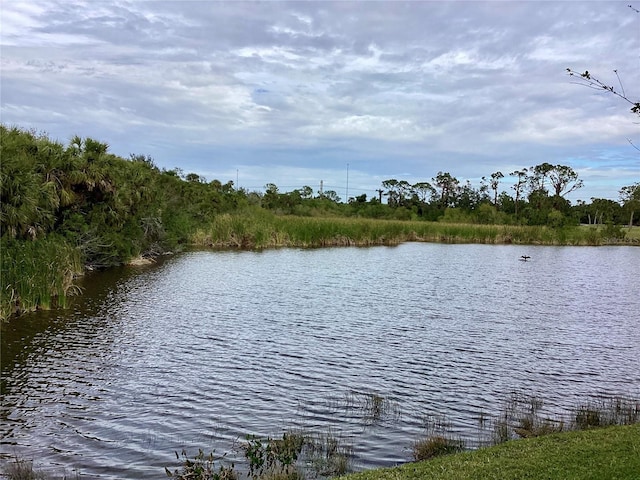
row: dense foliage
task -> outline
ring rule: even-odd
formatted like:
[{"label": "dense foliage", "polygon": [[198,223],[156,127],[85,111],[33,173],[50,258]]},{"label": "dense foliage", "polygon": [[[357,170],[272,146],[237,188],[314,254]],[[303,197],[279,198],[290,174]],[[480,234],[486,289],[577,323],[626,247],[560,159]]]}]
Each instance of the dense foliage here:
[{"label": "dense foliage", "polygon": [[[63,304],[66,296],[74,291],[73,278],[87,268],[103,268],[124,263],[138,256],[153,257],[194,242],[206,245],[244,247],[296,244],[312,246],[351,244],[350,234],[359,235],[364,243],[377,243],[400,231],[399,241],[417,236],[430,240],[447,239],[450,235],[387,222],[384,227],[370,223],[350,223],[346,218],[427,221],[489,225],[542,226],[555,229],[581,223],[609,224],[607,238],[624,237],[624,233],[617,225],[639,223],[640,183],[621,188],[621,203],[601,198],[573,206],[563,197],[583,184],[571,167],[546,163],[510,173],[511,182],[500,172],[493,173],[476,188],[469,181],[461,182],[449,173],[440,172],[428,182],[410,183],[392,178],[383,182],[377,196],[368,199],[364,193],[343,203],[335,191],[314,192],[309,185],[283,194],[274,183],[265,185],[265,192],[250,192],[216,180],[210,182],[196,174],[157,168],[150,157],[132,154],[128,160],[109,153],[107,144],[88,138],[73,137],[67,146],[32,131],[0,125],[0,246],[2,256],[0,318],[28,309]],[[305,217],[334,218],[334,224],[299,220]],[[511,231],[501,236],[493,232],[490,242],[513,237]],[[296,215],[297,222],[279,221],[285,215]],[[477,241],[473,231],[466,241]],[[484,232],[480,241],[488,238]]]},{"label": "dense foliage", "polygon": [[73,288],[72,278],[87,268],[102,268],[121,264],[137,256],[154,256],[169,250],[175,250],[188,241],[198,225],[224,211],[239,209],[246,196],[219,182],[204,183],[198,178],[182,179],[177,171],[160,171],[148,157],[132,155],[128,160],[109,153],[107,145],[94,140],[75,137],[65,146],[36,133],[2,125],[0,132],[0,203],[2,271],[2,297],[0,317],[34,307],[60,303]]}]

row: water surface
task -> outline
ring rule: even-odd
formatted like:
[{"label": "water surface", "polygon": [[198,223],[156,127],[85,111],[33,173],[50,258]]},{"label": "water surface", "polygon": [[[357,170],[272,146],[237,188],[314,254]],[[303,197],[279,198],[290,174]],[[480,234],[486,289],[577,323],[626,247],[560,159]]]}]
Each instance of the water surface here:
[{"label": "water surface", "polygon": [[[39,312],[10,323],[2,332],[2,396],[0,457],[20,455],[57,470],[76,471],[90,478],[162,478],[164,466],[176,466],[174,450],[227,452],[248,434],[278,436],[291,427],[319,433],[329,431],[353,446],[355,470],[409,461],[411,443],[423,433],[425,417],[445,414],[454,432],[473,444],[478,439],[478,416],[496,413],[513,389],[544,397],[548,409],[561,409],[597,393],[640,396],[640,302],[637,279],[640,249],[628,247],[537,247],[408,243],[397,247],[303,250],[289,249],[258,252],[194,252],[181,254],[149,268],[123,268],[87,277],[85,295],[68,311]],[[366,401],[374,395],[382,397],[389,408],[374,418]],[[532,256],[528,263],[517,260],[523,253]]]}]

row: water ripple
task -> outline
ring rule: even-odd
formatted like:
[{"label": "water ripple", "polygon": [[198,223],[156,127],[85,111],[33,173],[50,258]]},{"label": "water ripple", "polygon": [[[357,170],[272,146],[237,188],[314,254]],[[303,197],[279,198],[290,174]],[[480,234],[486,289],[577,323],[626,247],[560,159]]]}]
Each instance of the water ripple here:
[{"label": "water ripple", "polygon": [[[479,416],[495,413],[513,389],[543,396],[550,408],[566,408],[588,395],[611,392],[640,396],[639,298],[627,290],[636,280],[640,249],[527,247],[531,262],[517,262],[523,248],[510,246],[407,244],[395,248],[292,250],[261,252],[192,252],[145,270],[121,269],[92,277],[82,301],[66,312],[40,312],[11,323],[2,334],[2,392],[0,458],[20,454],[95,478],[159,478],[165,466],[175,465],[173,451],[211,449],[238,455],[233,445],[249,434],[277,436],[292,426],[316,433],[331,432],[353,445],[355,468],[392,465],[410,459],[410,444],[423,432],[428,419],[446,415],[452,431],[471,442],[477,439]],[[376,395],[390,407],[373,415],[369,405]]]}]

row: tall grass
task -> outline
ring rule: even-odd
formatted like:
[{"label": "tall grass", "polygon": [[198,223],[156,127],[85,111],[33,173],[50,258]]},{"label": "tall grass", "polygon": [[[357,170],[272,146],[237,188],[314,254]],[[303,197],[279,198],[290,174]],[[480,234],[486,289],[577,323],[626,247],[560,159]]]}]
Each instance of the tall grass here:
[{"label": "tall grass", "polygon": [[528,395],[521,392],[513,392],[503,406],[500,415],[493,419],[490,443],[497,444],[518,438],[536,437],[566,431],[584,430],[592,428],[635,424],[640,422],[640,401],[635,399],[622,396],[601,396],[589,398],[563,413],[556,413],[550,416],[548,410],[545,414],[544,401],[540,397]]},{"label": "tall grass", "polygon": [[263,210],[254,209],[237,214],[218,215],[193,235],[192,242],[197,245],[218,248],[260,249],[275,247],[303,247],[394,245],[409,241],[456,243],[516,244],[561,245],[600,245],[608,242],[600,231],[575,227],[552,228],[545,226],[462,224],[420,221],[381,220],[350,217],[316,217],[282,216]]},{"label": "tall grass", "polygon": [[14,241],[1,238],[0,243],[1,264],[0,271],[1,299],[0,304],[0,318],[4,320],[13,314],[38,309],[48,309],[66,305],[67,297],[78,292],[78,288],[73,282],[74,278],[84,270],[79,251],[69,245],[61,237],[49,236],[42,239],[31,241]]}]

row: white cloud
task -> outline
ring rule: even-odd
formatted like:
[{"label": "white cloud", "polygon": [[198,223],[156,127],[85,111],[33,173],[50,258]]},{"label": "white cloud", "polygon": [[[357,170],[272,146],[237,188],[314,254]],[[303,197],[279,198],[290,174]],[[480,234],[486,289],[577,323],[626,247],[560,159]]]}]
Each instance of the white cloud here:
[{"label": "white cloud", "polygon": [[18,43],[22,44],[25,40],[24,33],[35,29],[42,26],[43,22],[38,19],[46,10],[45,6],[32,2],[14,2],[11,6],[3,5],[0,9],[0,33],[3,45],[14,45]]},{"label": "white cloud", "polygon": [[619,113],[599,116],[595,118],[584,117],[582,110],[575,108],[571,109],[563,108],[551,108],[538,111],[530,115],[523,115],[516,120],[513,130],[497,137],[501,142],[512,142],[554,144],[591,144],[616,139],[619,143],[626,136],[637,134],[637,128],[627,116]]}]

